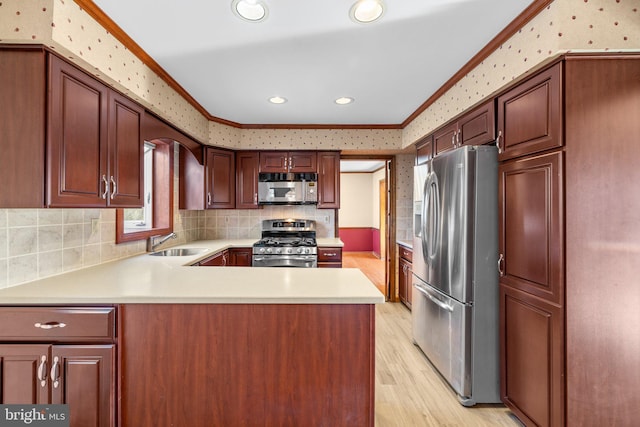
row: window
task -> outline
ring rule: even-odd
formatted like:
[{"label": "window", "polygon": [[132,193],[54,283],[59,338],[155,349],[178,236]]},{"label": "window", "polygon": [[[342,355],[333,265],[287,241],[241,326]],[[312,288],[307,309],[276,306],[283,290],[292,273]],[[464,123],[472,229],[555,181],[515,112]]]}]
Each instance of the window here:
[{"label": "window", "polygon": [[116,209],[116,243],[146,239],[151,236],[170,233],[173,229],[173,167],[174,141],[158,139],[150,142],[145,141],[144,152],[144,204],[143,208],[123,209]]},{"label": "window", "polygon": [[144,147],[144,196],[144,206],[141,208],[125,208],[123,213],[124,215],[124,234],[153,229],[153,166],[154,152],[156,145],[149,142],[145,142]]}]

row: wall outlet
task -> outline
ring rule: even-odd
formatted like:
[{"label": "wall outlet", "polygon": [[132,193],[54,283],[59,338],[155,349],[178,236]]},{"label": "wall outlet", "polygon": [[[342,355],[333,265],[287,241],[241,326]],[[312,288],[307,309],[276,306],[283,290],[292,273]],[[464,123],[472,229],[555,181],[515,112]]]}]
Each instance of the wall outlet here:
[{"label": "wall outlet", "polygon": [[325,215],[324,218],[324,222],[328,224],[330,222],[330,218],[329,215]]}]

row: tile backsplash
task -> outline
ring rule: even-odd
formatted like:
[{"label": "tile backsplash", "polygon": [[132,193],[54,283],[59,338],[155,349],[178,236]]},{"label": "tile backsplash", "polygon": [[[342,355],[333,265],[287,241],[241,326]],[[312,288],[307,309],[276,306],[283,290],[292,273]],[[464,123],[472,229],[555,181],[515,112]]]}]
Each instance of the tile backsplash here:
[{"label": "tile backsplash", "polygon": [[[115,244],[115,209],[0,209],[0,288],[10,286],[139,254],[146,252],[146,241]],[[202,239],[259,239],[261,230],[261,221],[265,219],[290,217],[316,219],[318,237],[333,237],[335,219],[334,210],[318,210],[313,206],[268,206],[263,209],[253,210],[225,210],[187,211],[175,209],[174,230],[179,238],[170,240],[162,247],[166,247]]]}]

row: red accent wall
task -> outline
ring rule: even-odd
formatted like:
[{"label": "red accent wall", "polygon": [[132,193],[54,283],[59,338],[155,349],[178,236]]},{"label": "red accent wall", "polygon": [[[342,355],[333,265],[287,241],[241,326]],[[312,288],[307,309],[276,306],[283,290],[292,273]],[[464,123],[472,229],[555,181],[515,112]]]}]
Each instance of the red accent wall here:
[{"label": "red accent wall", "polygon": [[343,251],[348,252],[374,252],[379,255],[380,251],[380,231],[381,230],[369,227],[351,227],[347,228],[339,228],[339,237],[344,244]]},{"label": "red accent wall", "polygon": [[380,230],[376,228],[375,228],[373,229],[372,230],[372,252],[373,252],[379,257],[381,252],[380,251]]}]

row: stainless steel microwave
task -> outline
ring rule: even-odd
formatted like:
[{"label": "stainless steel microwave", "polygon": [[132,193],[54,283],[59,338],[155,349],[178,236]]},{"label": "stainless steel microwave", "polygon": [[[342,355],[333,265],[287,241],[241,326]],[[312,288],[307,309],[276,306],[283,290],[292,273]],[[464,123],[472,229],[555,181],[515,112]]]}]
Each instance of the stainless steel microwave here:
[{"label": "stainless steel microwave", "polygon": [[258,183],[258,204],[286,204],[290,205],[309,204],[317,204],[317,174],[313,173],[260,173]]}]

